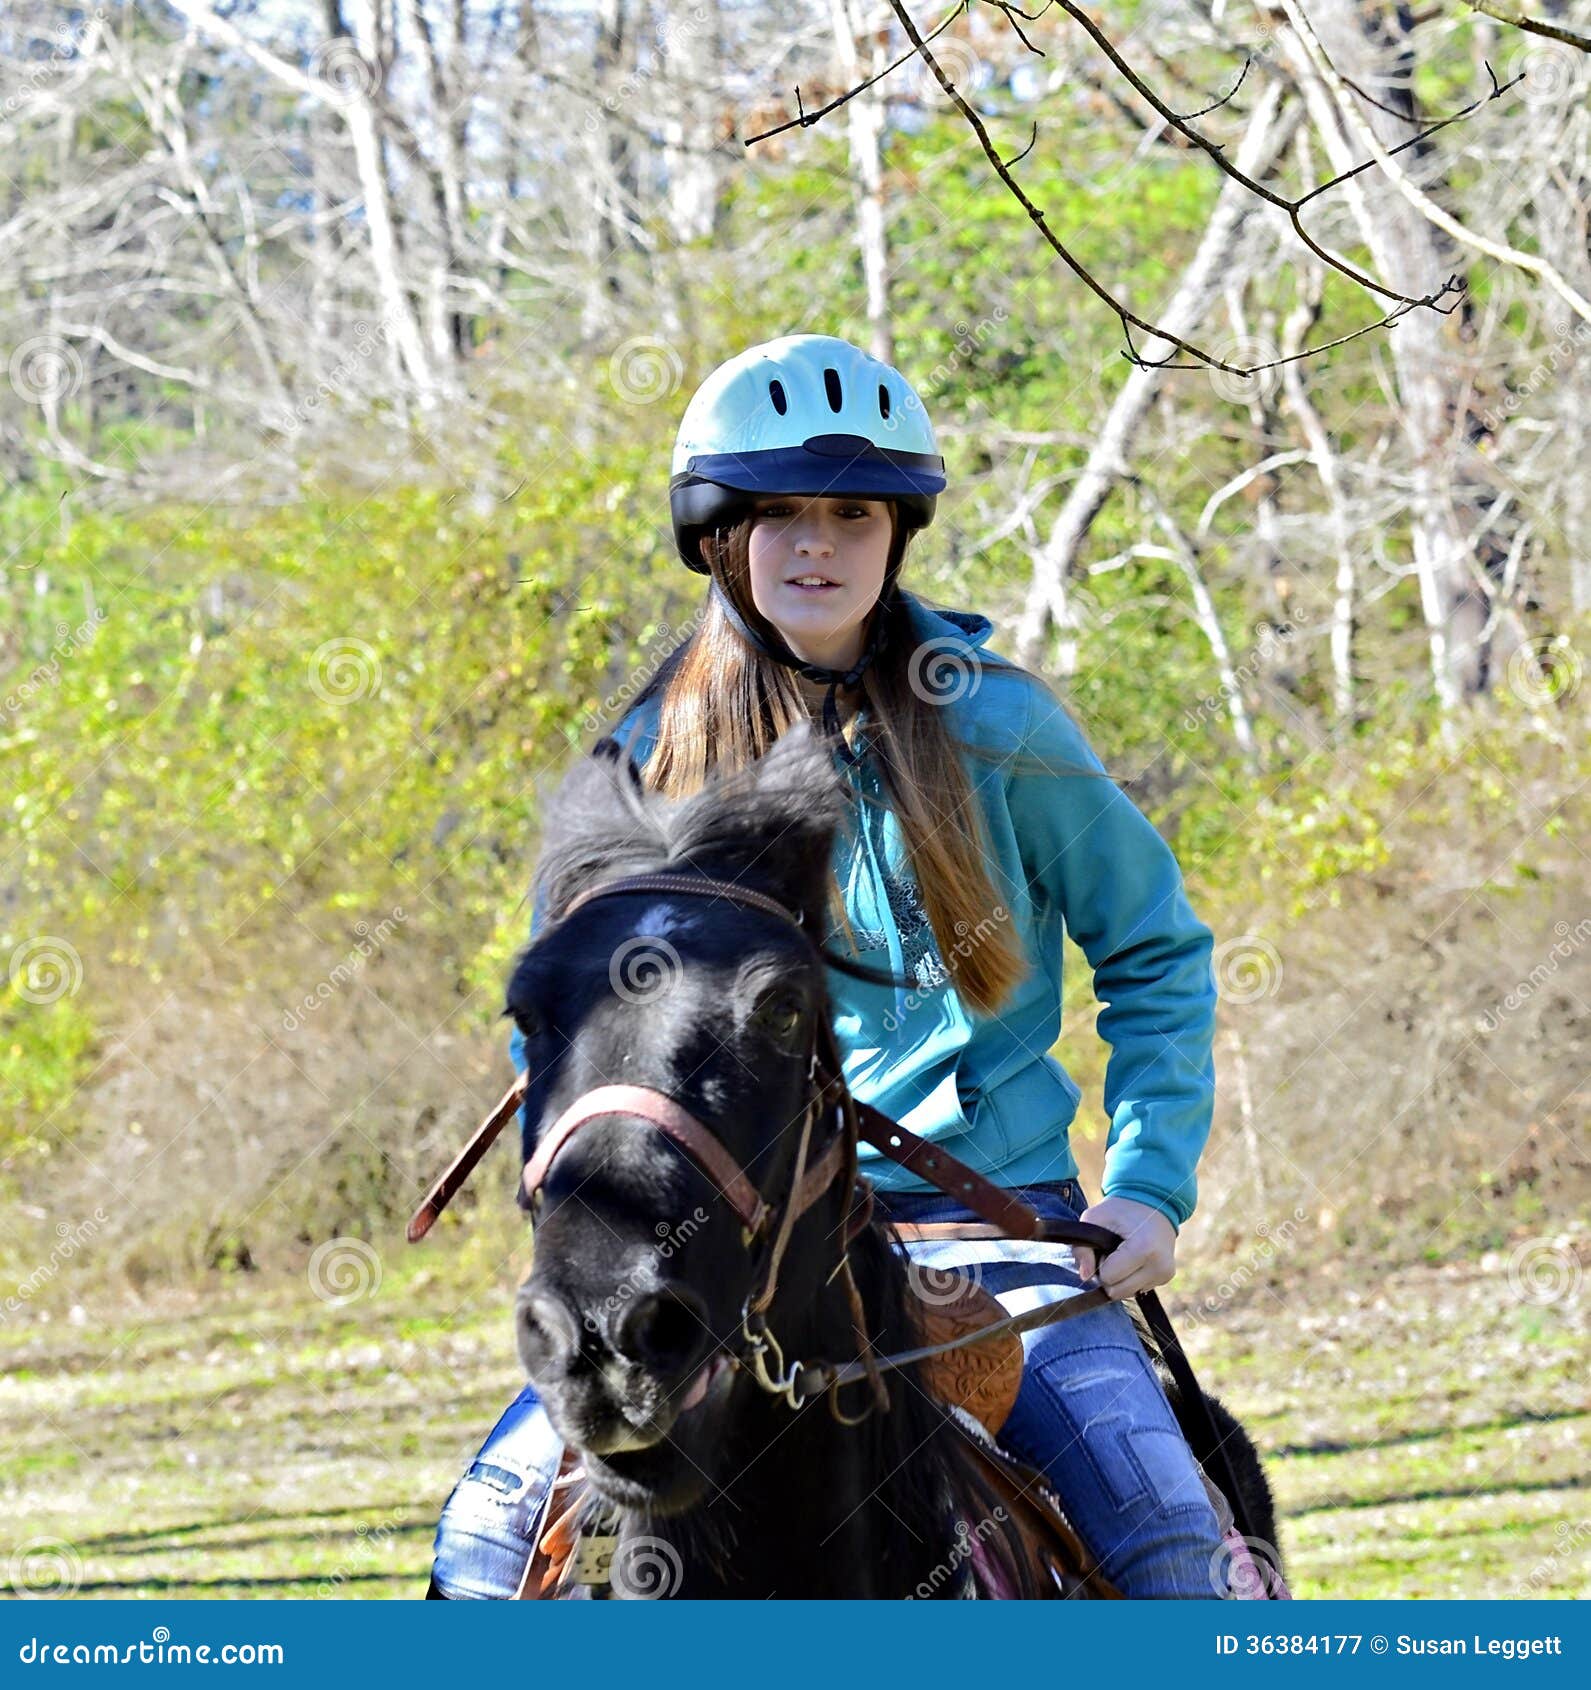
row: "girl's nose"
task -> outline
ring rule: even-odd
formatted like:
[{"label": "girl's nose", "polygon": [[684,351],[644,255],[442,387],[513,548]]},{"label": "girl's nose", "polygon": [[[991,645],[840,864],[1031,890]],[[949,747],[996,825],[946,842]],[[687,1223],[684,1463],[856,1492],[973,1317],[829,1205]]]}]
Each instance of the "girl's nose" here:
[{"label": "girl's nose", "polygon": [[830,556],[833,551],[833,542],[827,530],[809,523],[797,535],[795,549],[798,554],[807,555],[817,551]]}]

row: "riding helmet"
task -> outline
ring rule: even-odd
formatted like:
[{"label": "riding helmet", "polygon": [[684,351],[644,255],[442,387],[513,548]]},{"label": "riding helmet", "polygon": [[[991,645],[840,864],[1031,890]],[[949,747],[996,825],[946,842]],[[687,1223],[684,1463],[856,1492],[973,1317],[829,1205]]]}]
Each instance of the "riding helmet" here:
[{"label": "riding helmet", "polygon": [[841,338],[799,333],[752,346],[712,371],[690,400],[678,430],[671,466],[670,500],[675,543],[688,568],[709,574],[697,544],[704,533],[742,520],[758,495],[894,499],[904,529],[927,527],[947,479],[922,399],[896,369]]}]

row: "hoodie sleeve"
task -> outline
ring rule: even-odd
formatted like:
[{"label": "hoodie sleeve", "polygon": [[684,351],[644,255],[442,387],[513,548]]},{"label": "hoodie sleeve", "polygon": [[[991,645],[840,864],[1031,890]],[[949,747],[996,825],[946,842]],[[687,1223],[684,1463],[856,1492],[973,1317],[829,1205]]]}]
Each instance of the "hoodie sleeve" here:
[{"label": "hoodie sleeve", "polygon": [[1195,1166],[1210,1132],[1214,1095],[1212,1056],[1216,995],[1211,969],[1213,935],[1187,901],[1179,866],[1169,846],[1126,794],[1102,773],[1104,767],[1062,705],[1042,686],[1030,685],[1022,751],[1007,789],[1010,812],[1033,896],[1056,911],[1088,960],[1101,1009],[1097,1028],[1111,1046],[1103,1094],[1109,1125],[1102,1192],[1148,1204],[1180,1226],[1195,1209]]}]

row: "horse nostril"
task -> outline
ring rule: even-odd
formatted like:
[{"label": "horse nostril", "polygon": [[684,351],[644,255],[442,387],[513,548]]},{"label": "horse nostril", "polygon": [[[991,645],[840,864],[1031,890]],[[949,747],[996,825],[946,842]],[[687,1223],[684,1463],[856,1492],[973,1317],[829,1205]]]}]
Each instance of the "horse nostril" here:
[{"label": "horse nostril", "polygon": [[684,1287],[641,1296],[629,1304],[614,1327],[612,1341],[618,1353],[665,1374],[680,1371],[704,1346],[711,1336],[706,1305]]},{"label": "horse nostril", "polygon": [[575,1318],[561,1299],[542,1291],[521,1291],[518,1307],[518,1339],[521,1358],[529,1364],[534,1359],[548,1362],[567,1357],[577,1349],[579,1333]]}]

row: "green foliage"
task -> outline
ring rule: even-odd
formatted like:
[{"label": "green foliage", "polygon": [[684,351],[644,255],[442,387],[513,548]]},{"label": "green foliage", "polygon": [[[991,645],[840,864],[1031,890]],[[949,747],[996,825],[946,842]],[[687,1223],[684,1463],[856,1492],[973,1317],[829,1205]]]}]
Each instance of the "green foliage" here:
[{"label": "green foliage", "polygon": [[[40,1154],[131,1008],[175,987],[287,1003],[390,912],[403,911],[407,982],[429,1025],[454,1007],[458,1032],[498,1044],[501,980],[525,931],[542,796],[570,758],[617,718],[700,603],[701,585],[674,557],[663,497],[669,448],[683,398],[726,349],[801,326],[866,338],[859,279],[841,139],[817,130],[784,170],[744,176],[728,205],[731,242],[805,207],[748,297],[715,251],[694,253],[697,362],[662,399],[637,403],[603,361],[571,371],[534,411],[513,391],[490,397],[504,423],[490,466],[418,442],[413,477],[363,492],[309,463],[300,504],[75,512],[58,469],[1,498],[0,778],[6,826],[5,947],[49,935],[82,958],[81,984],[52,1004],[0,1001],[0,1152]],[[1389,817],[1441,829],[1506,803],[1519,740],[1537,730],[1505,705],[1449,759],[1425,701],[1418,599],[1411,583],[1383,596],[1361,645],[1388,669],[1364,721],[1332,741],[1320,641],[1299,655],[1283,710],[1250,685],[1256,595],[1240,562],[1251,518],[1233,499],[1203,541],[1207,574],[1256,725],[1256,756],[1239,756],[1210,648],[1176,564],[1140,557],[1077,584],[1088,635],[1066,696],[1107,762],[1172,840],[1212,925],[1257,899],[1298,915],[1390,870]],[[958,493],[996,466],[984,424],[1047,435],[1043,474],[1080,466],[1106,405],[1129,373],[1116,317],[1081,288],[1013,200],[997,191],[958,118],[889,139],[887,163],[902,188],[890,231],[898,353],[942,428]],[[1203,157],[1166,146],[1108,155],[1084,107],[1060,98],[1039,110],[1047,142],[1021,165],[1023,184],[1082,261],[1148,316],[1201,231],[1220,181]],[[1030,563],[1019,535],[980,548],[977,498],[951,496],[909,557],[906,579],[936,601],[985,609],[1008,626]],[[1169,400],[1205,424],[1151,454],[1157,495],[1190,532],[1210,492],[1254,461],[1247,404],[1220,399],[1198,371],[1170,376]],[[1336,398],[1345,452],[1384,421],[1372,360],[1344,349],[1308,369]],[[360,1125],[334,1141],[350,1163],[340,1225],[403,1201],[390,1167],[359,1165]],[[1107,504],[1090,534],[1090,561],[1122,553],[1145,532],[1140,496],[1129,486]],[[119,424],[97,453],[130,461],[176,441],[170,418]],[[1335,334],[1372,319],[1375,307],[1333,278],[1323,319]],[[244,1264],[250,1241],[225,1228],[186,1247],[213,1263]],[[1070,969],[1068,1026],[1088,1014],[1087,978]],[[1076,1043],[1066,1057],[1094,1095],[1101,1066]],[[1284,273],[1256,310],[1287,310],[1293,281]],[[487,467],[508,498],[478,496]],[[1522,860],[1505,878],[1527,885],[1534,868]]]}]

